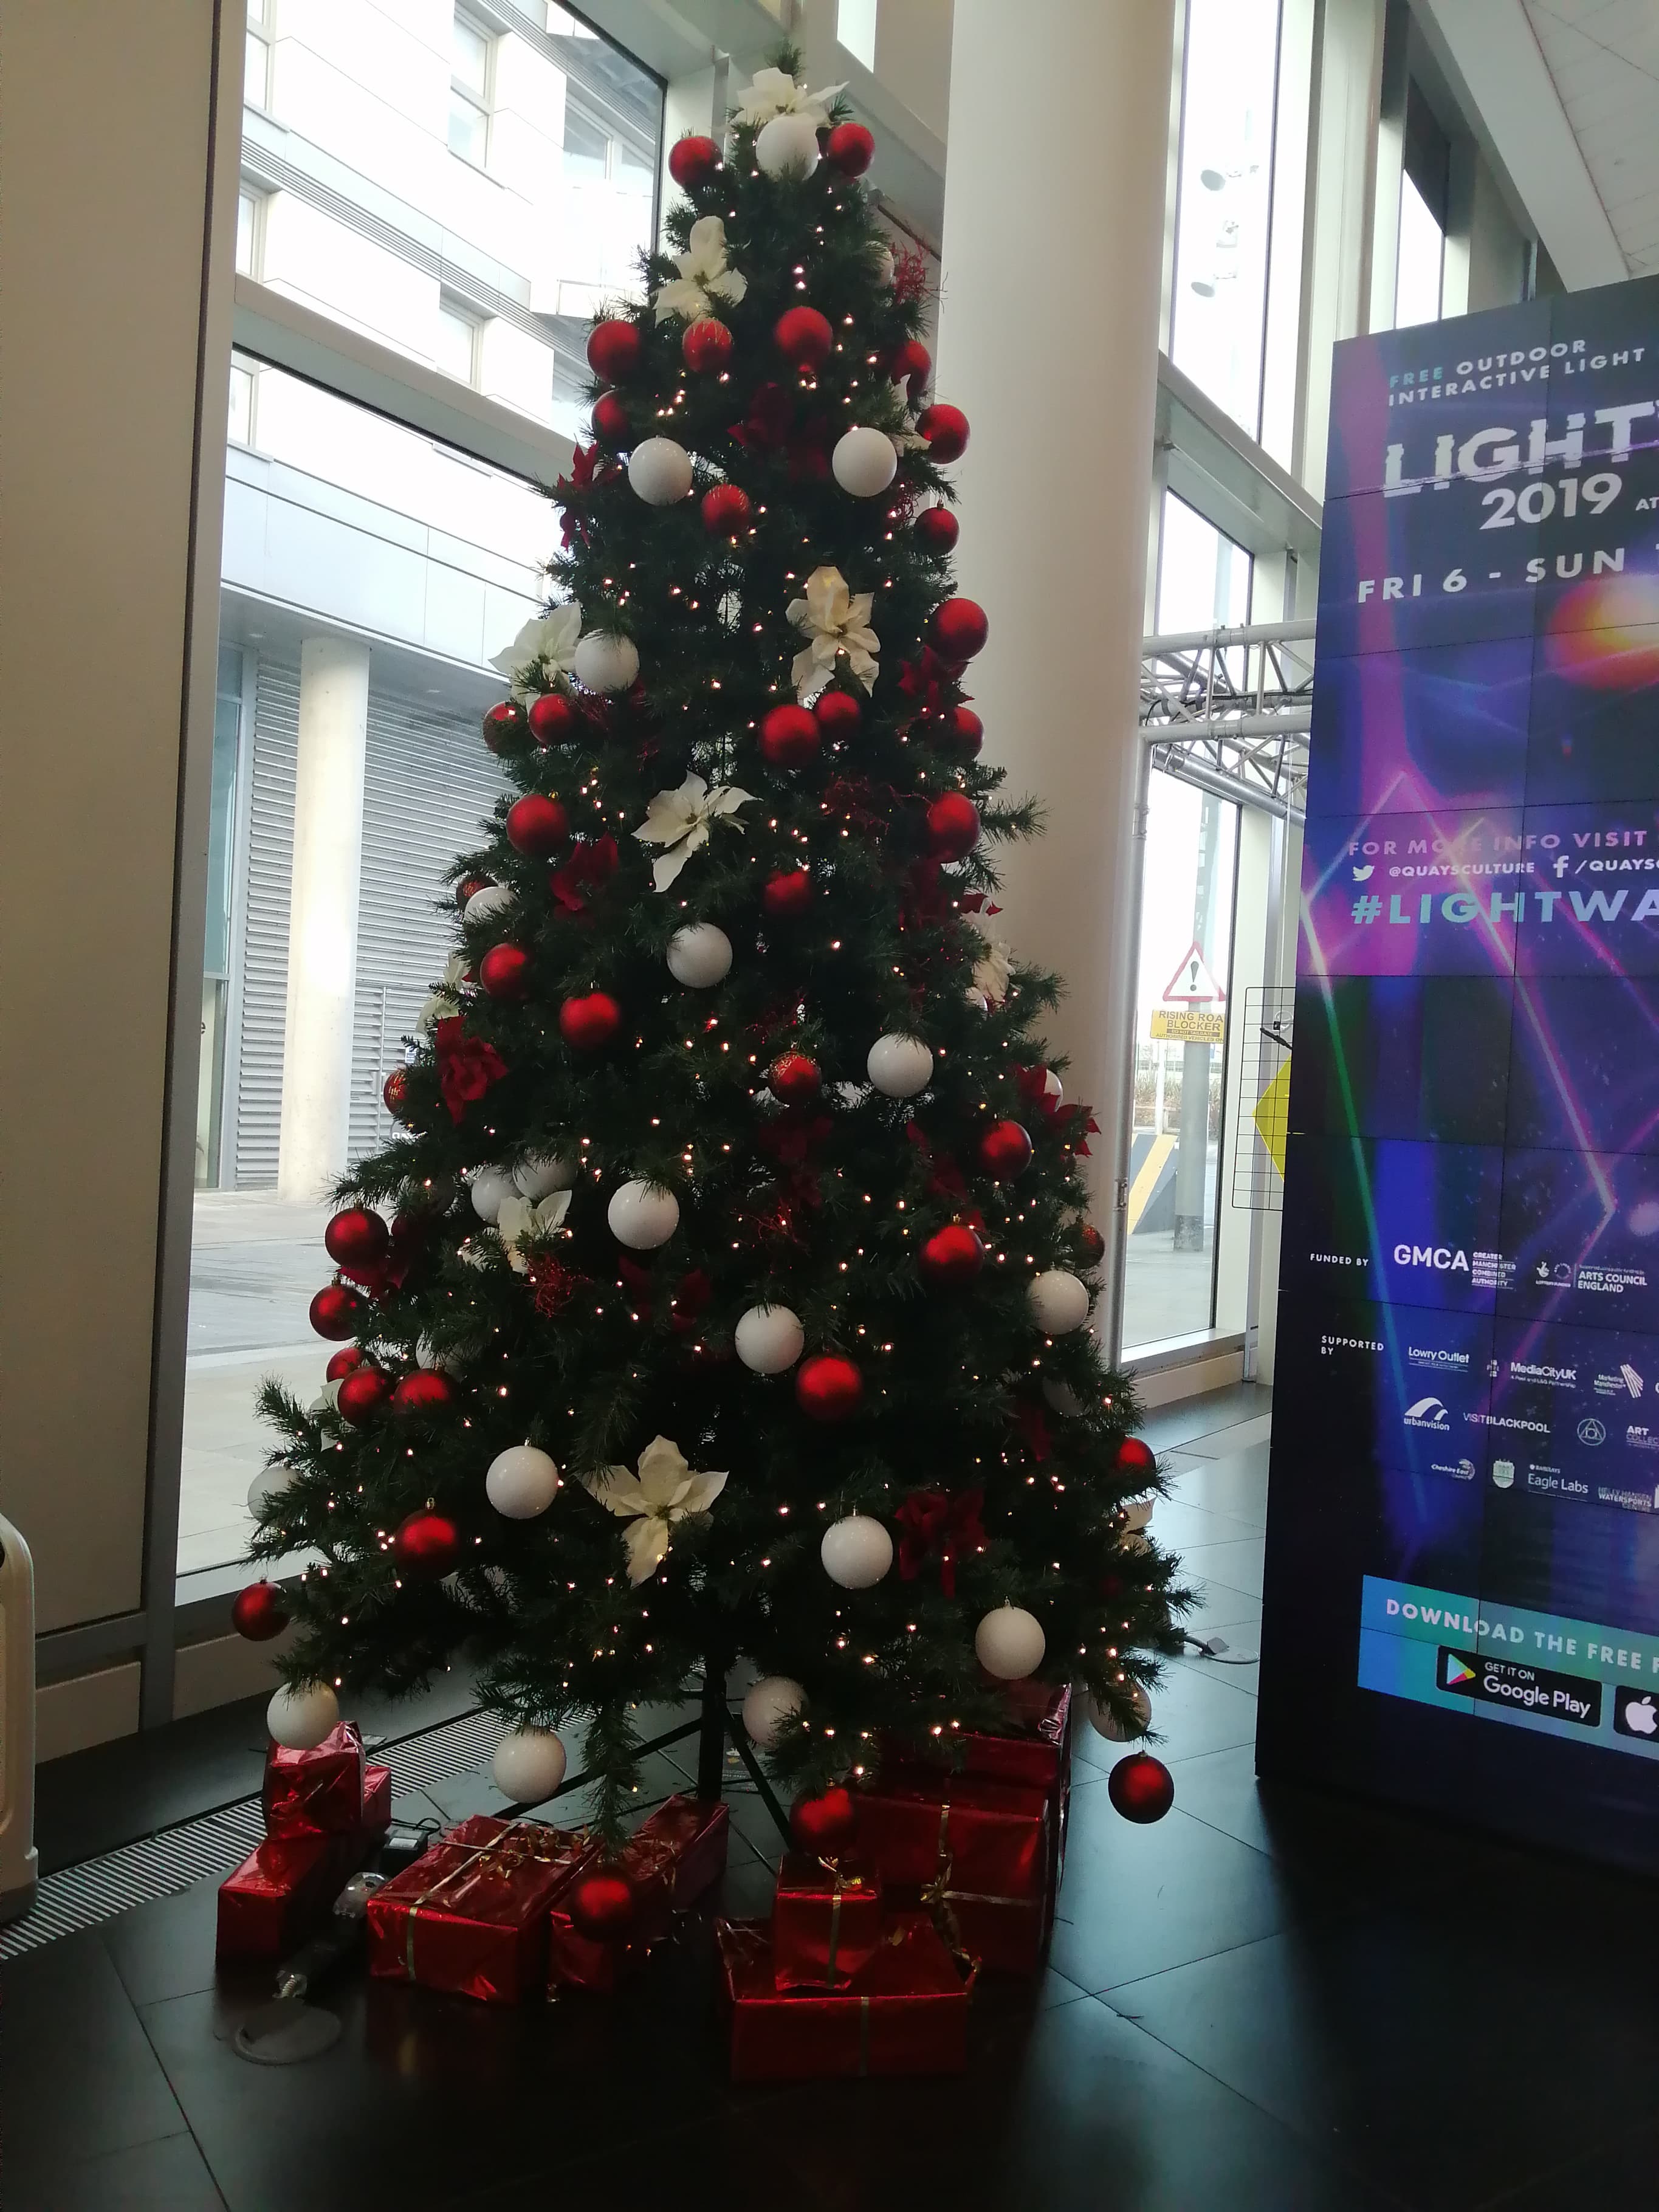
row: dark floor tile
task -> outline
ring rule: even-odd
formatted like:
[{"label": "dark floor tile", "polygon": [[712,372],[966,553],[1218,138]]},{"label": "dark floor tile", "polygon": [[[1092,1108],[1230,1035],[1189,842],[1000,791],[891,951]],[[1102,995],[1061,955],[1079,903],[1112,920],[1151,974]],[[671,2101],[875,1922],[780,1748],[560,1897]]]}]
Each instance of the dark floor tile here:
[{"label": "dark floor tile", "polygon": [[1194,1631],[1194,1635],[1225,1634],[1228,1652],[1212,1656],[1189,1650],[1171,1661],[1173,1665],[1188,1669],[1198,1676],[1219,1680],[1255,1699],[1260,1692],[1260,1656],[1236,1656],[1232,1655],[1259,1655],[1259,1628],[1247,1623],[1229,1625],[1224,1629]]},{"label": "dark floor tile", "polygon": [[1261,1599],[1213,1580],[1198,1583],[1195,1603],[1180,1617],[1180,1627],[1186,1632],[1202,1636],[1218,1629],[1231,1637],[1234,1630],[1241,1631],[1237,1641],[1249,1641],[1254,1648],[1259,1648],[1262,1613]]},{"label": "dark floor tile", "polygon": [[9,2212],[225,2212],[224,2202],[193,2139],[182,2133],[93,2159],[57,2167],[42,2176],[39,2197],[8,2197]]},{"label": "dark floor tile", "polygon": [[1263,1444],[1209,1459],[1179,1455],[1177,1496],[1183,1501],[1208,1510],[1228,1515],[1258,1529],[1265,1526],[1268,1476],[1268,1447]]},{"label": "dark floor tile", "polygon": [[1659,2129],[1646,2124],[1616,2142],[1504,2194],[1485,2200],[1477,2212],[1653,2212],[1659,2204]]},{"label": "dark floor tile", "polygon": [[134,1907],[105,1924],[99,1934],[131,2002],[139,2007],[171,1997],[210,1990],[214,1987],[218,1879],[210,1877],[174,1895]]},{"label": "dark floor tile", "polygon": [[1261,1530],[1258,1523],[1200,1505],[1197,1502],[1184,1498],[1178,1486],[1174,1493],[1159,1499],[1155,1505],[1150,1530],[1162,1547],[1183,1553],[1188,1547],[1241,1540],[1258,1540]]},{"label": "dark floor tile", "polygon": [[[1257,1701],[1243,1689],[1185,1668],[1170,1665],[1151,1695],[1153,1752],[1169,1764],[1228,1747],[1255,1743]],[[1073,1734],[1073,1759],[1108,1771],[1125,1754],[1127,1746],[1101,1737],[1083,1717]]]},{"label": "dark floor tile", "polygon": [[1272,1412],[1272,1389],[1257,1384],[1242,1383],[1152,1411],[1142,1420],[1139,1431],[1156,1453],[1176,1449],[1194,1440]]},{"label": "dark floor tile", "polygon": [[1189,1547],[1182,1552],[1181,1578],[1188,1586],[1204,1587],[1212,1583],[1246,1593],[1259,1604],[1262,1595],[1264,1539],[1259,1535],[1243,1540]]}]

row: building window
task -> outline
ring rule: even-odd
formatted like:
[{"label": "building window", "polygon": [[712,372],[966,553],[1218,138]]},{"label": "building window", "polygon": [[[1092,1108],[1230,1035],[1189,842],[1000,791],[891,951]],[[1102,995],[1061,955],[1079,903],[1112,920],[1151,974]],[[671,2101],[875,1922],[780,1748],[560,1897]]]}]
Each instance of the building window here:
[{"label": "building window", "polygon": [[463,308],[446,299],[440,301],[435,364],[447,375],[464,384],[477,385],[478,368],[479,321]]},{"label": "building window", "polygon": [[259,274],[259,252],[263,196],[244,186],[239,193],[235,258],[236,273],[254,276]]},{"label": "building window", "polygon": [[270,106],[270,16],[275,0],[248,0],[245,54],[244,99],[249,105],[264,111]]},{"label": "building window", "polygon": [[1252,556],[1173,493],[1164,493],[1159,550],[1156,623],[1159,635],[1180,635],[1244,625],[1249,621],[1253,568]]},{"label": "building window", "polygon": [[489,113],[489,100],[492,40],[484,30],[458,9],[452,27],[452,77],[447,139],[450,150],[477,167],[485,167],[488,152]]},{"label": "building window", "polygon": [[838,44],[866,69],[874,70],[878,0],[837,0],[836,33]]},{"label": "building window", "polygon": [[234,356],[230,374],[228,422],[228,438],[233,444],[250,447],[253,447],[257,372],[251,364]]},{"label": "building window", "polygon": [[1450,154],[1449,141],[1414,83],[1408,87],[1400,204],[1395,310],[1396,328],[1438,320],[1443,310],[1446,237],[1449,216]]},{"label": "building window", "polygon": [[603,125],[586,113],[575,102],[568,99],[564,118],[562,145],[562,168],[565,178],[572,182],[602,183],[607,179],[610,165],[611,139]]}]

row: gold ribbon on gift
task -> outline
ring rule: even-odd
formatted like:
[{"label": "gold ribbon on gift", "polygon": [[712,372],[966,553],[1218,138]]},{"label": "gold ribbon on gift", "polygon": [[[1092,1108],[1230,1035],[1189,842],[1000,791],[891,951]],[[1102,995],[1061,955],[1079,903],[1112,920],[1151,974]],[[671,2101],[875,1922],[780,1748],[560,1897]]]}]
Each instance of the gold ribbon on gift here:
[{"label": "gold ribbon on gift", "polygon": [[963,1945],[961,1929],[951,1906],[959,1902],[1018,1906],[1040,1911],[1043,1901],[1042,1897],[1024,1897],[963,1891],[952,1887],[953,1859],[949,1843],[950,1802],[947,1795],[941,1805],[939,1838],[939,1859],[933,1881],[921,1886],[920,1901],[929,1909],[939,1933],[958,1963],[969,1969],[969,1987],[978,1974],[980,1961],[973,1958]]},{"label": "gold ribbon on gift", "polygon": [[[417,1982],[415,1956],[415,1929],[419,1913],[459,1878],[477,1870],[507,1873],[528,1861],[553,1865],[573,1863],[575,1853],[562,1850],[537,1849],[532,1839],[556,1834],[562,1838],[574,1832],[550,1830],[540,1823],[516,1819],[438,1877],[409,1905],[405,1923],[404,1964],[409,1982]],[[481,1866],[511,1844],[518,1846],[500,1867]],[[586,1838],[579,1832],[574,1832],[575,1839],[585,1847]]]},{"label": "gold ribbon on gift", "polygon": [[820,1856],[818,1863],[832,1879],[830,1921],[826,1965],[827,1984],[830,1989],[835,1988],[842,1893],[846,1890],[863,1890],[863,1876],[844,1876],[836,1858]]}]

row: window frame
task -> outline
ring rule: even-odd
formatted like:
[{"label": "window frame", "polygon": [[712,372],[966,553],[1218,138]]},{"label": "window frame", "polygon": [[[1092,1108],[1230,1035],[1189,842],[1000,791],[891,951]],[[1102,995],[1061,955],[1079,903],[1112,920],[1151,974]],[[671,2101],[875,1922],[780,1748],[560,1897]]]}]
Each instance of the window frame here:
[{"label": "window frame", "polygon": [[[493,134],[495,83],[499,34],[460,5],[454,6],[452,12],[449,122],[447,140],[449,154],[480,173],[489,174]],[[477,37],[483,49],[483,82],[477,88],[463,80],[454,67],[455,33],[464,27]],[[482,135],[482,154],[477,157],[455,145],[454,124],[457,102],[463,104],[478,118]]]}]

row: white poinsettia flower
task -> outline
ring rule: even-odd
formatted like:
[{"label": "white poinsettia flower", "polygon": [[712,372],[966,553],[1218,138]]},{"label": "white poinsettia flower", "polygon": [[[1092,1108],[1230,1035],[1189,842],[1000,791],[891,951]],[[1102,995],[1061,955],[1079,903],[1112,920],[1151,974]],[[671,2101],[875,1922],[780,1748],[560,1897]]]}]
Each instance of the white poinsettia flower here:
[{"label": "white poinsettia flower", "polygon": [[820,128],[828,123],[828,106],[846,87],[841,82],[812,93],[785,71],[773,65],[760,70],[738,100],[734,114],[740,124],[758,127],[783,113],[799,113],[810,117]]},{"label": "white poinsettia flower", "polygon": [[631,1522],[624,1534],[630,1583],[637,1585],[652,1577],[669,1550],[674,1525],[690,1515],[708,1511],[729,1479],[725,1472],[693,1474],[677,1444],[659,1435],[641,1454],[636,1475],[620,1464],[579,1478],[585,1488],[613,1514]]},{"label": "white poinsettia flower", "polygon": [[494,1225],[513,1269],[520,1273],[529,1273],[527,1245],[551,1236],[563,1223],[571,1201],[571,1193],[568,1188],[532,1202],[515,1194],[501,1200]]},{"label": "white poinsettia flower", "polygon": [[735,787],[709,787],[702,777],[692,772],[677,789],[659,791],[651,801],[645,823],[632,833],[639,842],[667,848],[654,859],[653,871],[654,889],[663,891],[673,883],[688,859],[708,842],[712,822],[732,815],[743,803],[752,803],[754,796]]},{"label": "white poinsettia flower", "polygon": [[581,608],[572,600],[526,623],[508,646],[490,659],[489,665],[508,678],[514,696],[523,702],[554,687],[558,678],[570,670],[581,627]]},{"label": "white poinsettia flower", "polygon": [[972,971],[972,987],[982,992],[994,1005],[1001,1005],[1007,998],[1012,970],[1012,949],[1007,944],[999,939],[988,939]]},{"label": "white poinsettia flower", "polygon": [[808,705],[824,690],[832,677],[838,654],[845,652],[852,674],[870,691],[878,673],[878,637],[868,625],[873,607],[873,593],[851,594],[838,568],[821,566],[806,580],[804,597],[788,603],[787,618],[810,641],[792,663],[792,678],[801,702]]},{"label": "white poinsettia flower", "polygon": [[730,266],[726,255],[724,225],[720,217],[710,216],[701,218],[691,227],[686,251],[674,257],[679,276],[659,287],[653,298],[653,311],[659,323],[677,316],[690,322],[717,314],[717,303],[736,304],[746,295],[747,278]]},{"label": "white poinsettia flower", "polygon": [[462,1011],[459,994],[466,968],[465,961],[459,955],[452,955],[446,964],[441,986],[428,994],[416,1019],[417,1032],[430,1036],[438,1021],[455,1016]]}]

